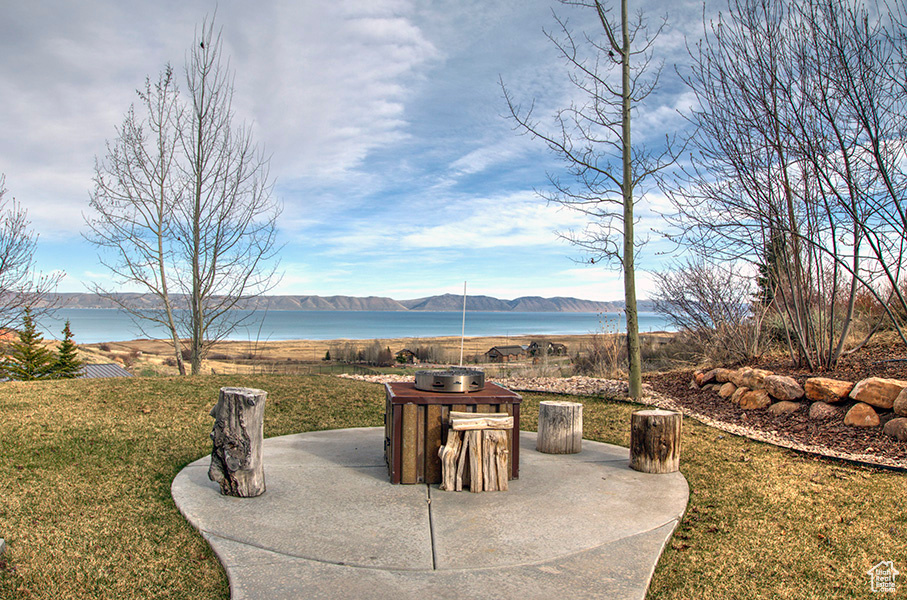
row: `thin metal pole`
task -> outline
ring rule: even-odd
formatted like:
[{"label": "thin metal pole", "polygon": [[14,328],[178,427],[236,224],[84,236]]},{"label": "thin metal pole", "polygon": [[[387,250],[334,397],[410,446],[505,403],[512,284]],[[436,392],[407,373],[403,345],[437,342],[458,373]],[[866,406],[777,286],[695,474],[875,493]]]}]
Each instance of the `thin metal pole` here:
[{"label": "thin metal pole", "polygon": [[461,340],[460,357],[459,366],[463,368],[464,340],[465,342],[465,325],[466,303],[466,281],[464,281],[463,308],[462,319]]}]

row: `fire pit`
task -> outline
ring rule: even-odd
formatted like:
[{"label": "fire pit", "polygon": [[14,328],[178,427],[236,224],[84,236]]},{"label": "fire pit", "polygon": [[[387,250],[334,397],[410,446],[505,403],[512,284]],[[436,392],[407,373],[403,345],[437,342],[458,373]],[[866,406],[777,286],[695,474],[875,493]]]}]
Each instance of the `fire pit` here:
[{"label": "fire pit", "polygon": [[519,412],[521,396],[493,383],[486,384],[483,371],[463,368],[452,368],[447,370],[416,372],[415,381],[386,383],[385,438],[385,457],[391,482],[408,484],[423,483],[441,483],[441,462],[438,451],[446,443],[451,412],[484,414],[495,413],[513,417],[513,428],[507,432],[507,448],[510,458],[510,478],[517,479],[519,475]]},{"label": "fire pit", "polygon": [[415,373],[415,388],[419,390],[446,393],[457,393],[478,391],[485,388],[485,377],[484,372],[477,370],[460,367],[443,370],[425,371],[419,371]]}]

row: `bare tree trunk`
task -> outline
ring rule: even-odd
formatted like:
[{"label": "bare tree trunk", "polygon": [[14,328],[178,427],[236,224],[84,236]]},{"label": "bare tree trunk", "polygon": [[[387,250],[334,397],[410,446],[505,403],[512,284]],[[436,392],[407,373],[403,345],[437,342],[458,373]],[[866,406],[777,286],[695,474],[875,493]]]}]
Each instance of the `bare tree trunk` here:
[{"label": "bare tree trunk", "polygon": [[623,167],[622,176],[623,208],[623,257],[628,359],[628,382],[629,396],[634,399],[641,398],[641,360],[639,339],[634,257],[635,251],[634,218],[631,129],[630,40],[628,28],[628,0],[621,1],[622,50],[622,157]]}]

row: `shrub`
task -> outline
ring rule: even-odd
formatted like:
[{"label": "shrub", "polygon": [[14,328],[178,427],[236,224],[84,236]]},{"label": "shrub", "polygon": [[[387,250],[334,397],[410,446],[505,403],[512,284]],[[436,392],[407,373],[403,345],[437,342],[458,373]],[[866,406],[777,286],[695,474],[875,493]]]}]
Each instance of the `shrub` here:
[{"label": "shrub", "polygon": [[761,304],[753,301],[755,290],[753,279],[731,268],[725,268],[700,258],[678,265],[672,270],[656,274],[655,310],[665,316],[683,336],[691,352],[707,362],[722,363],[748,361],[758,358],[764,350],[765,338],[763,323],[767,309]]}]

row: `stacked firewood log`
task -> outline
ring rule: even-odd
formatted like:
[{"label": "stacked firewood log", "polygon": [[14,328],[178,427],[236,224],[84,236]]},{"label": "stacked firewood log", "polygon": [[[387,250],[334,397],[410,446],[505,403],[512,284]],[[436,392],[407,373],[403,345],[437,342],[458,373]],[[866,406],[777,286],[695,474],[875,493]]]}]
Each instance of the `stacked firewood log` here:
[{"label": "stacked firewood log", "polygon": [[462,491],[466,485],[471,492],[492,491],[507,491],[510,471],[510,453],[508,447],[508,431],[513,429],[513,417],[503,413],[471,413],[451,411],[450,416],[447,443],[439,449],[442,471],[441,489],[449,491]]}]

